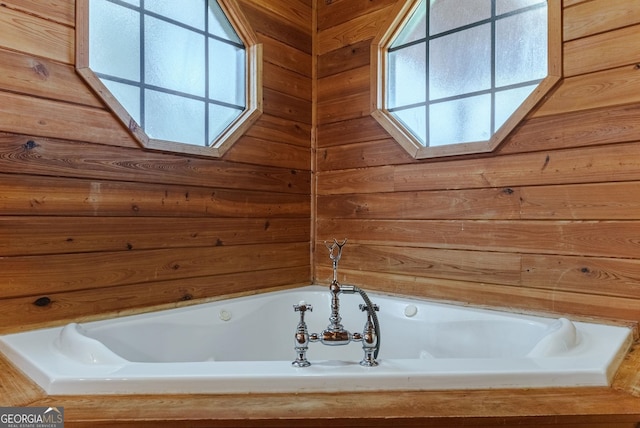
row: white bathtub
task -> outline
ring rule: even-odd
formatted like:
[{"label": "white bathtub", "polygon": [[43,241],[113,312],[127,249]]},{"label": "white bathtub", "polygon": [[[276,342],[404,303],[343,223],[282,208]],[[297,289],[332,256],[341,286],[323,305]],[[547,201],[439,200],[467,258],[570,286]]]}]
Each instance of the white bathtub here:
[{"label": "white bathtub", "polygon": [[[186,393],[309,392],[314,391],[411,390],[554,387],[608,385],[632,341],[630,328],[543,318],[469,308],[369,293],[371,300],[380,307],[381,347],[377,367],[363,367],[358,364],[363,355],[361,344],[353,342],[342,346],[325,346],[318,342],[310,344],[307,356],[312,365],[304,368],[294,367],[294,334],[299,318],[292,306],[303,300],[313,305],[313,312],[306,312],[309,333],[320,332],[329,324],[330,296],[327,288],[314,286],[113,319],[0,336],[0,350],[49,394]],[[340,295],[342,323],[350,332],[361,332],[367,316],[359,311],[360,295],[344,295]]]}]

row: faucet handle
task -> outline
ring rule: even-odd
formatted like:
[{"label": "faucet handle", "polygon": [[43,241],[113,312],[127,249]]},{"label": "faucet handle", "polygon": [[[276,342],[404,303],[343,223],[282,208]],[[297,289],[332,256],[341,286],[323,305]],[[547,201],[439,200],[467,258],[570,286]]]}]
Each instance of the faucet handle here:
[{"label": "faucet handle", "polygon": [[313,306],[310,304],[308,304],[304,301],[300,301],[299,304],[297,304],[293,305],[294,311],[298,312],[313,311]]},{"label": "faucet handle", "polygon": [[[369,309],[367,305],[365,304],[359,304],[359,308],[362,312],[369,311]],[[379,311],[379,306],[376,304],[372,304],[372,307],[374,311]]]}]

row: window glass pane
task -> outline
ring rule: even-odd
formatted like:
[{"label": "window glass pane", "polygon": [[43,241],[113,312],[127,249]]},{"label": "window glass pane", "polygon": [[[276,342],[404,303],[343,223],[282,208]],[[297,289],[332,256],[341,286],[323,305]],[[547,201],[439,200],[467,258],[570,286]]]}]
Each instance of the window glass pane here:
[{"label": "window glass pane", "polygon": [[91,0],[89,7],[89,61],[91,69],[95,72],[134,81],[140,81],[140,38],[139,13],[134,10],[111,3],[104,0]]},{"label": "window glass pane", "polygon": [[486,19],[491,18],[491,0],[468,0],[464,1],[456,0],[440,0],[436,1],[431,1],[430,9],[429,30],[431,36],[446,31]]},{"label": "window glass pane", "polygon": [[429,98],[433,100],[487,89],[491,87],[492,72],[491,67],[491,27],[488,23],[481,26],[474,27],[432,40],[429,51]]},{"label": "window glass pane", "polygon": [[547,13],[546,8],[538,8],[524,13],[517,14],[508,18],[497,20],[496,25],[496,83],[498,87],[515,83],[531,81],[544,78],[547,74],[547,38],[546,19]]},{"label": "window glass pane", "polygon": [[526,7],[532,6],[537,4],[546,3],[546,0],[496,0],[496,14],[499,15],[513,11],[519,9]]},{"label": "window glass pane", "polygon": [[418,40],[426,38],[426,5],[425,0],[422,0],[408,22],[397,36],[391,45],[392,48],[398,46]]},{"label": "window glass pane", "polygon": [[537,85],[528,86],[504,91],[497,92],[495,96],[496,97],[495,128],[497,131],[504,123],[515,111],[522,103],[535,89]]},{"label": "window glass pane", "polygon": [[421,43],[403,48],[393,52],[389,53],[389,65],[390,75],[388,91],[389,104],[389,108],[393,108],[397,106],[403,106],[426,101],[426,61],[425,44]]},{"label": "window glass pane", "polygon": [[442,145],[467,142],[486,141],[491,137],[491,96],[488,94],[479,96],[440,103],[431,105],[429,129],[430,135],[430,146]]},{"label": "window glass pane", "polygon": [[107,79],[103,79],[104,84],[129,114],[138,124],[142,124],[141,120],[140,103],[140,87],[112,81]]},{"label": "window glass pane", "polygon": [[209,6],[208,10],[209,16],[209,33],[224,39],[232,41],[242,45],[243,44],[228,20],[226,16],[218,4],[216,0],[209,0]]},{"label": "window glass pane", "polygon": [[205,134],[204,130],[205,118],[205,106],[204,102],[178,96],[150,90],[145,90],[145,131],[151,138],[172,141],[178,141],[189,144],[205,146]]},{"label": "window glass pane", "polygon": [[204,17],[205,5],[206,0],[153,0],[144,2],[145,9],[176,21],[178,21],[190,26],[204,31],[205,27],[205,21]]},{"label": "window glass pane", "polygon": [[214,100],[233,104],[244,107],[245,103],[245,71],[244,50],[228,44],[214,39],[209,39],[209,59],[210,63],[209,70],[210,81],[209,92],[209,97]]},{"label": "window glass pane", "polygon": [[145,77],[148,84],[176,91],[204,97],[205,93],[205,58],[204,36],[158,19],[147,16],[145,20]]},{"label": "window glass pane", "polygon": [[392,114],[405,125],[405,126],[412,131],[412,135],[420,141],[422,145],[426,145],[426,108],[423,106],[395,111]]},{"label": "window glass pane", "polygon": [[209,121],[210,125],[209,134],[209,144],[213,141],[242,113],[240,110],[214,104],[209,104]]}]

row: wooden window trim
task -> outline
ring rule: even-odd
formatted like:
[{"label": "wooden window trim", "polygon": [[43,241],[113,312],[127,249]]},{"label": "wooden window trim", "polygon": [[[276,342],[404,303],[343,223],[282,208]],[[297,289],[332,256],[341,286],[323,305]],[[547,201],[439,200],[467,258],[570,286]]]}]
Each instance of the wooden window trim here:
[{"label": "wooden window trim", "polygon": [[154,150],[164,151],[210,157],[222,157],[227,150],[249,129],[261,115],[263,111],[263,93],[262,76],[263,72],[262,45],[258,43],[257,37],[235,0],[219,0],[217,1],[246,47],[246,68],[248,77],[245,88],[247,96],[247,106],[241,115],[215,139],[209,147],[200,146],[150,138],[89,67],[89,0],[77,0],[76,9],[76,71],[94,91],[143,148]]},{"label": "wooden window trim", "polygon": [[371,89],[370,114],[414,159],[422,159],[470,154],[487,153],[494,151],[562,79],[562,0],[548,0],[548,75],[494,134],[489,140],[428,147],[423,146],[416,137],[386,110],[386,83],[387,55],[388,47],[418,6],[419,0],[398,3],[391,14],[392,17],[371,43]]}]

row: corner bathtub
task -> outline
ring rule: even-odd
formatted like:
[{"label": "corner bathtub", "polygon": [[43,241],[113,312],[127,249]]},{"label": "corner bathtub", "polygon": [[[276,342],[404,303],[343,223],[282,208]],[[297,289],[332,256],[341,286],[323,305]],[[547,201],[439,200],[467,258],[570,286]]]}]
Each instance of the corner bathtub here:
[{"label": "corner bathtub", "polygon": [[[305,368],[294,367],[294,335],[299,318],[292,306],[304,300],[314,306],[305,316],[310,333],[320,333],[329,323],[330,295],[327,287],[310,286],[292,290],[273,292],[144,314],[0,336],[0,350],[49,394],[186,393],[224,393],[456,389],[485,388],[517,388],[608,385],[631,343],[632,335],[628,328],[528,316],[433,303],[425,301],[370,293],[369,298],[381,308],[378,313],[381,335],[381,347],[377,367],[363,367],[358,364],[363,355],[361,344],[356,342],[341,346],[328,346],[311,342],[306,356],[313,365]],[[362,332],[367,316],[358,309],[361,296],[340,294],[340,308],[343,326],[352,332]]]}]

